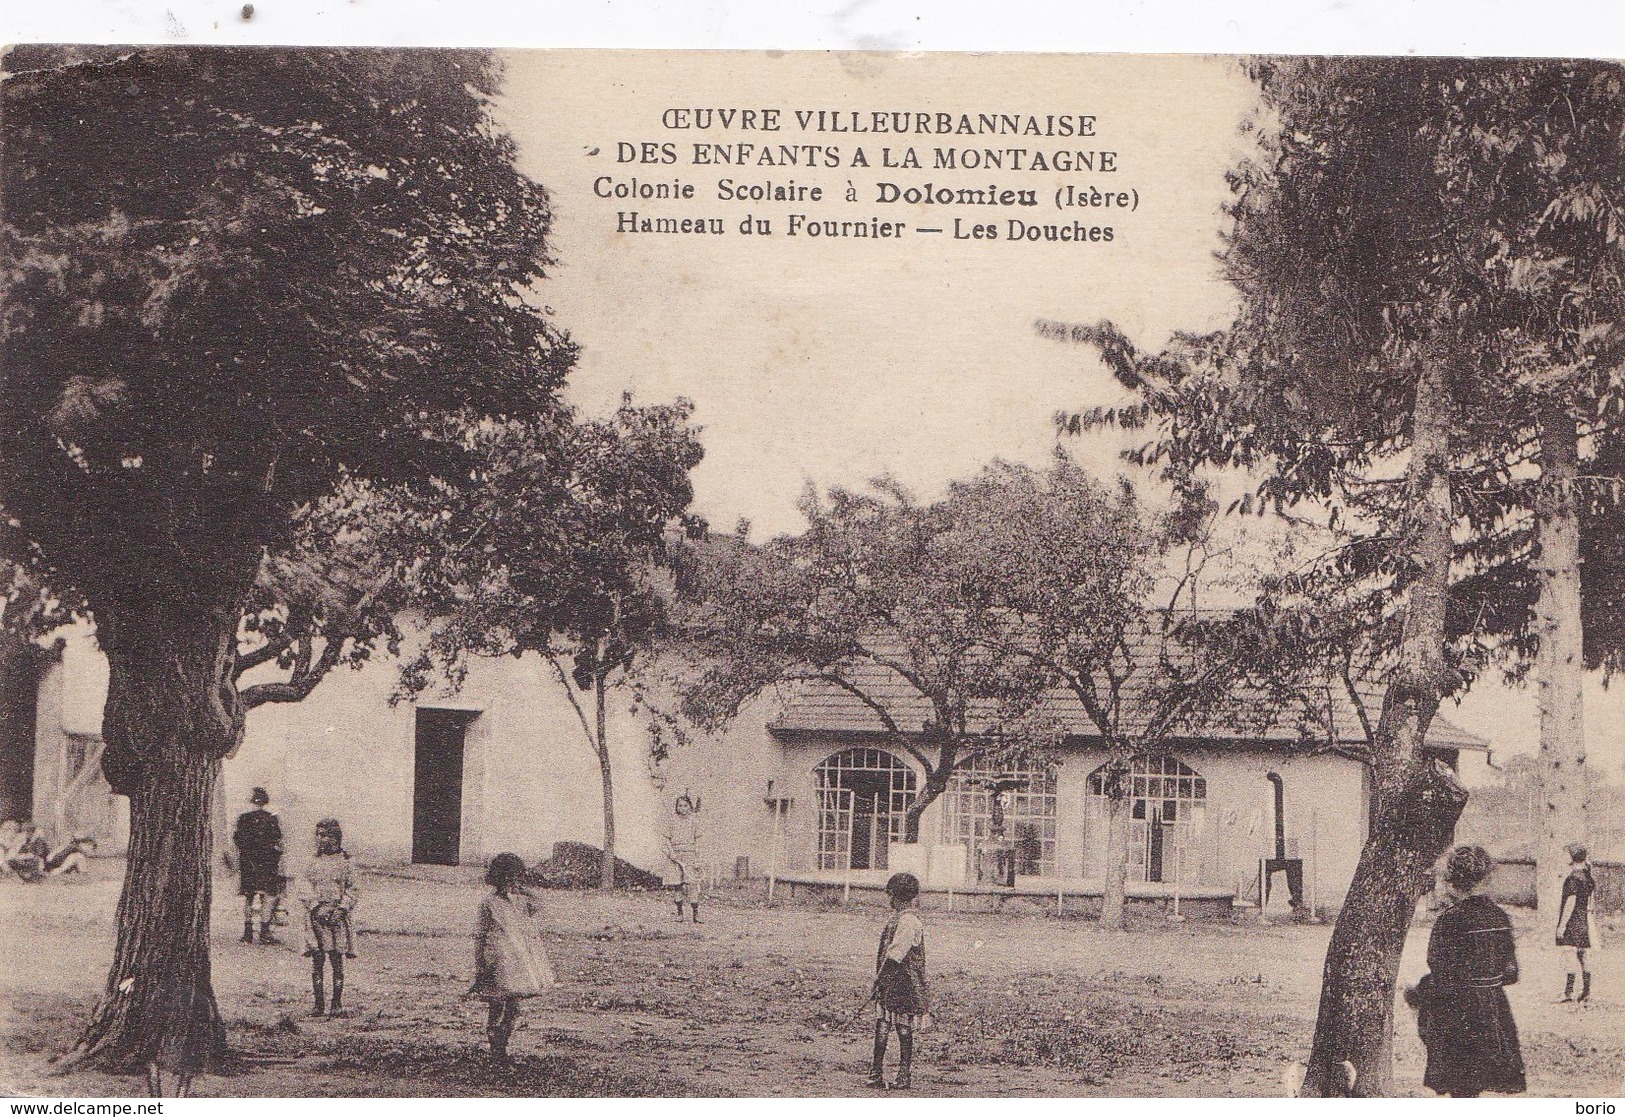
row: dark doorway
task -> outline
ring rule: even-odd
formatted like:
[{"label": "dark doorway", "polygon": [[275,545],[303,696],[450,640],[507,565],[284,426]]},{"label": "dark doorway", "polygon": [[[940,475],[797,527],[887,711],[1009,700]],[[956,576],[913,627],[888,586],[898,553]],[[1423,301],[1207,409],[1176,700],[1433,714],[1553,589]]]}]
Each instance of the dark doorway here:
[{"label": "dark doorway", "polygon": [[0,633],[0,818],[23,820],[33,815],[37,715],[37,696],[41,672],[41,657],[38,649],[27,641],[9,634]]},{"label": "dark doorway", "polygon": [[1163,871],[1165,831],[1165,821],[1161,807],[1153,807],[1150,812],[1148,832],[1147,872],[1146,877],[1148,882],[1161,883],[1164,879]]},{"label": "dark doorway", "polygon": [[851,869],[884,869],[888,867],[888,845],[891,826],[890,817],[890,790],[884,774],[872,775],[864,774],[848,781],[852,794]]},{"label": "dark doorway", "polygon": [[880,869],[887,868],[889,843],[901,841],[905,815],[915,798],[914,773],[899,758],[882,749],[851,748],[831,755],[815,768],[819,797],[818,828],[818,866],[819,870]]},{"label": "dark doorway", "polygon": [[460,861],[460,840],[465,738],[468,725],[477,716],[477,712],[420,707],[416,713],[412,862],[422,864],[457,865]]}]

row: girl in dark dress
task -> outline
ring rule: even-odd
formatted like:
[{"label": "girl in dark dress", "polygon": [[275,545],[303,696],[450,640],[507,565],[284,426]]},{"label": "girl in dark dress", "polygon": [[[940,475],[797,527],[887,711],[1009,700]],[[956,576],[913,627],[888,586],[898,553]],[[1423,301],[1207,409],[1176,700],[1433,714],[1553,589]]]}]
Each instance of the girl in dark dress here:
[{"label": "girl in dark dress", "polygon": [[1474,893],[1494,868],[1494,862],[1480,846],[1460,846],[1449,857],[1446,878],[1455,902],[1439,915],[1429,940],[1427,957],[1430,972],[1418,989],[1419,1029],[1428,1054],[1424,1084],[1436,1092],[1454,1097],[1475,1097],[1485,1090],[1512,1094],[1525,1090],[1525,1077],[1518,1036],[1504,987],[1517,983],[1518,973],[1512,929],[1506,913],[1487,897]]},{"label": "girl in dark dress", "polygon": [[[1556,942],[1558,946],[1573,948],[1573,961],[1568,969],[1562,1002],[1587,1001],[1591,993],[1592,976],[1587,966],[1587,951],[1596,944],[1590,904],[1595,885],[1587,859],[1588,851],[1583,845],[1571,844],[1565,848],[1571,858],[1572,865],[1562,887]],[[1581,988],[1578,998],[1574,995],[1576,972],[1581,976]]]},{"label": "girl in dark dress", "polygon": [[[926,988],[924,930],[915,906],[920,889],[919,880],[911,873],[896,873],[887,881],[886,890],[894,912],[882,933],[876,960],[876,977],[870,997],[877,1005],[872,1069],[867,1083],[874,1088],[903,1090],[910,1089],[914,1034],[928,1028],[930,1021]],[[882,1073],[890,1031],[895,1030],[899,1040],[899,1065],[897,1077],[888,1086]]]},{"label": "girl in dark dress", "polygon": [[239,890],[244,902],[242,943],[253,943],[256,910],[259,916],[259,943],[273,945],[278,943],[271,930],[276,896],[283,890],[280,866],[283,838],[278,817],[268,810],[269,797],[264,788],[255,787],[250,796],[251,810],[238,816],[233,835],[233,842],[236,848],[240,883]]}]

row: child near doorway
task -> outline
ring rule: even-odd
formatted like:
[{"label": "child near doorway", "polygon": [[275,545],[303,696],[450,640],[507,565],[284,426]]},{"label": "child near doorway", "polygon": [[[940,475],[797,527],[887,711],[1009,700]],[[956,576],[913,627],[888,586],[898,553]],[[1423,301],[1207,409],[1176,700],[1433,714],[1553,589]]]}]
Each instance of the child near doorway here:
[{"label": "child near doorway", "polygon": [[[892,875],[885,886],[893,912],[880,937],[876,963],[876,976],[870,997],[877,1005],[872,1066],[867,1085],[877,1089],[909,1090],[910,1086],[915,1032],[930,1029],[925,969],[924,927],[916,906],[921,884],[914,875],[906,872]],[[889,1085],[884,1078],[883,1067],[890,1031],[895,1030],[899,1041],[899,1063],[897,1077]]]},{"label": "child near doorway", "polygon": [[[350,856],[343,848],[341,824],[335,819],[327,818],[317,823],[315,830],[316,854],[301,876],[299,896],[306,910],[304,954],[312,959],[313,1017],[342,1014],[345,982],[345,958],[355,958],[350,917],[358,898]],[[324,958],[332,974],[331,1000],[326,1000],[324,986]]]}]

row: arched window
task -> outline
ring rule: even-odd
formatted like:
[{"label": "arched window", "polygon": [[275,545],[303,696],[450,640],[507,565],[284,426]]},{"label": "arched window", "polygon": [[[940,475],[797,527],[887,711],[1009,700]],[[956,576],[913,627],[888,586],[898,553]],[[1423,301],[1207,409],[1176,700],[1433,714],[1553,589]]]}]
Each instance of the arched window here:
[{"label": "arched window", "polygon": [[885,749],[852,748],[831,755],[815,768],[818,803],[818,866],[821,870],[884,869],[888,866],[888,845],[903,838],[905,815],[915,798],[915,774],[901,759]]},{"label": "arched window", "polygon": [[[1198,845],[1205,820],[1207,780],[1175,756],[1167,754],[1140,754],[1131,759],[1126,777],[1130,812],[1129,879],[1150,882],[1173,881],[1176,870],[1184,880],[1195,880],[1202,870],[1195,853],[1206,851],[1206,845]],[[1086,855],[1095,874],[1104,877],[1107,811],[1105,805],[1107,765],[1102,765],[1088,776],[1089,803],[1087,810]]]}]

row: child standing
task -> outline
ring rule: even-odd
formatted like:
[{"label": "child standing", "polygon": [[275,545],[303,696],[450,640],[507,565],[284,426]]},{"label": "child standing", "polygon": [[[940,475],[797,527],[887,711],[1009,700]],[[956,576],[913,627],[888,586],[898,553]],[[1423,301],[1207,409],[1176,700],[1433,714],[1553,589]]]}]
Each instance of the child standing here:
[{"label": "child standing", "polygon": [[279,942],[272,933],[275,896],[280,890],[280,863],[283,839],[279,818],[268,809],[269,795],[263,787],[254,787],[250,796],[251,809],[238,816],[233,835],[244,907],[242,943],[254,943],[254,923],[257,912],[259,919],[259,940],[261,944],[275,945]]},{"label": "child standing", "polygon": [[[342,847],[342,827],[336,819],[326,818],[317,823],[315,830],[316,853],[300,880],[300,898],[306,910],[304,954],[312,959],[313,1017],[341,1013],[344,987],[344,959],[355,957],[350,917],[358,898],[350,856]],[[324,958],[331,971],[332,978],[330,1003],[324,996]]]},{"label": "child standing", "polygon": [[493,1061],[507,1063],[509,1041],[517,1022],[521,1000],[536,996],[556,983],[545,951],[535,936],[533,921],[540,909],[524,882],[525,864],[516,854],[505,852],[492,857],[485,880],[494,891],[480,902],[475,937],[475,979],[469,995],[488,1001],[487,1036]]},{"label": "child standing", "polygon": [[[1571,844],[1565,848],[1571,859],[1571,868],[1563,883],[1556,941],[1558,946],[1573,948],[1573,960],[1568,969],[1562,1002],[1587,1001],[1591,993],[1592,976],[1587,966],[1587,951],[1596,944],[1595,926],[1591,913],[1590,901],[1596,887],[1588,861],[1588,851],[1583,845]],[[1581,979],[1581,989],[1577,998],[1574,994],[1576,971]]]},{"label": "child standing", "polygon": [[700,852],[700,836],[695,803],[686,793],[677,797],[674,803],[674,817],[665,837],[668,859],[677,865],[680,871],[680,891],[676,902],[676,921],[683,922],[685,901],[689,907],[693,924],[701,923],[698,912],[702,894],[702,866]]},{"label": "child standing", "polygon": [[[876,977],[870,997],[877,1005],[872,1068],[867,1084],[875,1089],[910,1089],[914,1032],[929,1025],[925,964],[924,928],[916,907],[920,888],[918,879],[911,873],[896,873],[887,882],[886,889],[893,912],[880,937],[876,963]],[[895,1029],[899,1042],[899,1064],[897,1077],[888,1087],[882,1071],[890,1031]]]},{"label": "child standing", "polygon": [[1505,913],[1481,889],[1496,863],[1481,846],[1457,846],[1448,858],[1445,876],[1453,902],[1437,918],[1426,948],[1429,973],[1410,997],[1418,1009],[1418,1031],[1428,1052],[1423,1084],[1438,1093],[1454,1097],[1478,1097],[1482,1092],[1521,1093],[1527,1086],[1518,1033],[1505,989],[1520,978],[1512,926]]}]

